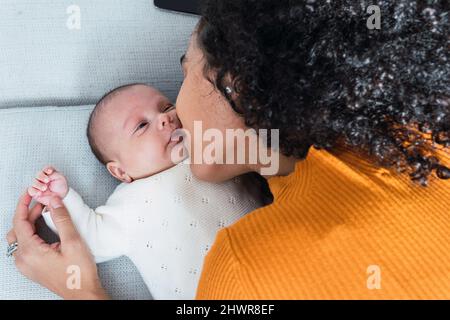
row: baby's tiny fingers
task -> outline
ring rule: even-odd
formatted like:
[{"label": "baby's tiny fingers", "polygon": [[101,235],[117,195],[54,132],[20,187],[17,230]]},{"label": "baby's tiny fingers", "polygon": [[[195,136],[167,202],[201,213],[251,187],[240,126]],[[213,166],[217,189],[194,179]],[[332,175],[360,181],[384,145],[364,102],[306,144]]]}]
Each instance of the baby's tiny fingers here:
[{"label": "baby's tiny fingers", "polygon": [[36,177],[37,180],[43,183],[47,183],[50,182],[50,178],[42,171],[41,172],[40,171]]},{"label": "baby's tiny fingers", "polygon": [[57,171],[54,171],[52,174],[48,175],[49,179],[49,181],[62,180],[62,179],[64,180],[66,179],[64,175],[61,173]]},{"label": "baby's tiny fingers", "polygon": [[41,191],[43,191],[47,190],[47,185],[37,180],[35,180],[32,186],[37,189]]},{"label": "baby's tiny fingers", "polygon": [[40,195],[41,193],[40,191],[33,187],[29,187],[28,189],[28,193],[31,197],[35,197]]},{"label": "baby's tiny fingers", "polygon": [[48,175],[49,175],[56,171],[56,169],[55,168],[51,166],[46,166],[48,167],[44,168],[43,172]]}]

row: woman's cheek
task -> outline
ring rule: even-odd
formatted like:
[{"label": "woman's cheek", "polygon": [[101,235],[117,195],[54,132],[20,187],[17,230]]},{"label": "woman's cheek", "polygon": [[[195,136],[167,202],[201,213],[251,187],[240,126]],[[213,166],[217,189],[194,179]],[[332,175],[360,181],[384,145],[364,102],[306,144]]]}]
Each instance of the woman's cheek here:
[{"label": "woman's cheek", "polygon": [[186,92],[186,87],[187,83],[186,82],[186,78],[184,78],[180,88],[175,102],[176,110],[177,114],[181,121],[182,121],[182,118],[180,116],[180,112],[183,112],[184,106],[185,108],[184,101],[184,97]]},{"label": "woman's cheek", "polygon": [[211,93],[211,90],[205,90],[205,85],[204,83],[206,80],[200,77],[193,70],[184,80],[179,92],[176,103],[176,108],[179,119],[184,128],[193,127],[193,121],[202,119],[202,114],[206,109],[208,97]]}]

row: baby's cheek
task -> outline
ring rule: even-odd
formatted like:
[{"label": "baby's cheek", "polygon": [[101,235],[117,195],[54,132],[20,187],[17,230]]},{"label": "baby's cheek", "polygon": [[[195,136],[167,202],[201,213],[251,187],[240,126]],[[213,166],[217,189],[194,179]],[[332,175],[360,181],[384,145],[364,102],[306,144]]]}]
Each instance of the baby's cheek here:
[{"label": "baby's cheek", "polygon": [[145,156],[145,161],[147,161],[147,166],[156,167],[160,166],[162,162],[166,159],[167,155],[166,154],[166,148],[163,142],[159,141],[158,143],[154,143],[149,146],[148,147]]}]

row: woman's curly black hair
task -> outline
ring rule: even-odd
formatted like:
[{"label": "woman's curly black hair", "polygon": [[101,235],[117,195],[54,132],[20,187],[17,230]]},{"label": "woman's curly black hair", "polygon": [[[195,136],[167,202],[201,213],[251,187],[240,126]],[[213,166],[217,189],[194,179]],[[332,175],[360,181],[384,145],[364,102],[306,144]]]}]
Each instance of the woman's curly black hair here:
[{"label": "woman's curly black hair", "polygon": [[[210,80],[244,118],[248,126],[255,128],[280,129],[280,148],[284,155],[305,158],[311,146],[331,150],[339,146],[353,149],[378,165],[409,173],[412,179],[426,186],[430,174],[434,172],[439,178],[449,179],[450,171],[439,159],[434,150],[440,149],[447,153],[450,145],[450,103],[449,0],[378,0],[342,1],[288,0],[206,0],[203,4],[203,14],[197,29],[198,43],[205,56],[205,75],[215,74]],[[381,16],[381,29],[368,29],[367,22],[371,14],[366,11],[370,5],[379,5]],[[230,84],[236,93],[231,96],[225,89]]]}]

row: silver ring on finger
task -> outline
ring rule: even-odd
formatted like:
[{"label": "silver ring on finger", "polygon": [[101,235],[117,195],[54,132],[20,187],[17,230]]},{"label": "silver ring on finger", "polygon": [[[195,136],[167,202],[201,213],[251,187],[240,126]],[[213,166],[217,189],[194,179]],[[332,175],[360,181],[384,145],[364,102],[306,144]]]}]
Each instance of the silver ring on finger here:
[{"label": "silver ring on finger", "polygon": [[16,241],[10,244],[8,244],[7,251],[7,257],[11,257],[12,256],[14,252],[18,250],[18,242]]}]

